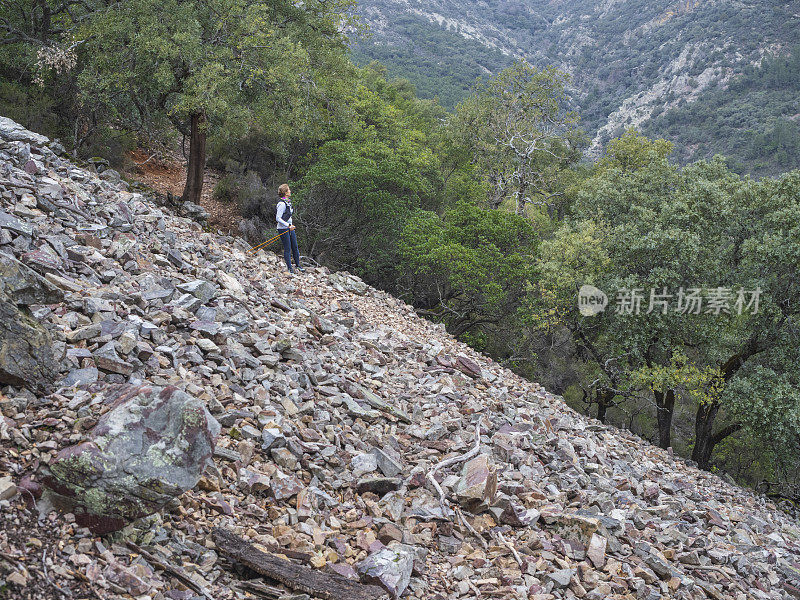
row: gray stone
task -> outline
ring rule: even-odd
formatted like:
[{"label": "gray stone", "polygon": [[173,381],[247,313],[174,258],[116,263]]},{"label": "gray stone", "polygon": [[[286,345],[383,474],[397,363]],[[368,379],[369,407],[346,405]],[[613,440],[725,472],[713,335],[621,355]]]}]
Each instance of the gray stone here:
[{"label": "gray stone", "polygon": [[376,459],[378,469],[387,477],[395,477],[401,473],[403,469],[403,465],[386,452],[376,447],[372,452]]},{"label": "gray stone", "polygon": [[401,410],[396,407],[389,404],[372,392],[361,386],[358,386],[360,392],[363,398],[372,408],[389,413],[406,423],[411,424],[411,420],[409,416]]},{"label": "gray stone", "polygon": [[10,255],[0,252],[0,290],[6,294],[10,301],[18,305],[51,304],[63,301],[63,292],[30,268]]},{"label": "gray stone", "polygon": [[358,478],[367,473],[374,472],[378,467],[377,459],[374,454],[363,453],[356,455],[351,459],[350,464],[351,474],[354,478]]},{"label": "gray stone", "polygon": [[0,478],[0,501],[12,499],[16,495],[17,491],[17,487],[12,480],[11,476],[8,476]]},{"label": "gray stone", "polygon": [[9,141],[15,141],[28,143],[36,147],[40,147],[45,145],[50,141],[47,137],[30,131],[14,121],[8,118],[0,116],[0,138]]},{"label": "gray stone", "polygon": [[360,418],[370,420],[378,418],[382,415],[378,411],[362,408],[353,398],[346,394],[341,396],[341,397],[347,409],[348,414],[355,418]]},{"label": "gray stone", "polygon": [[273,475],[270,482],[270,488],[276,500],[286,500],[297,494],[306,487],[301,482],[293,476],[285,474],[278,469]]},{"label": "gray stone", "polygon": [[546,575],[546,579],[547,579],[553,582],[555,588],[560,589],[568,587],[573,576],[577,573],[576,569],[567,568],[555,571]]},{"label": "gray stone", "polygon": [[90,340],[99,337],[102,333],[102,325],[99,323],[93,323],[93,324],[85,326],[70,332],[65,335],[67,341],[72,342],[72,343],[84,340]]},{"label": "gray stone", "polygon": [[72,512],[79,524],[89,527],[96,535],[118,530],[131,520],[156,512],[170,500],[195,486],[210,460],[220,427],[201,401],[173,387],[164,388],[122,385],[104,389],[112,408],[102,416],[86,441],[62,450],[43,472],[43,483],[50,489],[49,497],[55,507]]},{"label": "gray stone", "polygon": [[61,387],[68,387],[86,385],[98,382],[99,373],[97,368],[91,367],[80,369],[74,369],[62,380],[57,384]]},{"label": "gray stone", "polygon": [[22,254],[21,261],[35,271],[41,274],[60,274],[63,268],[63,261],[51,251],[37,250],[32,250]]},{"label": "gray stone", "polygon": [[470,509],[484,503],[491,503],[497,490],[497,473],[489,468],[488,455],[482,454],[470,460],[463,466],[461,476],[455,486],[454,493],[460,504]]},{"label": "gray stone", "polygon": [[440,536],[438,539],[438,546],[439,550],[447,554],[453,555],[458,553],[463,543],[460,539],[454,537],[448,536]]},{"label": "gray stone", "polygon": [[197,280],[182,284],[177,286],[180,291],[190,294],[201,301],[201,303],[205,304],[218,295],[218,288],[211,282],[203,280]]},{"label": "gray stone", "polygon": [[30,238],[33,234],[34,229],[32,225],[22,221],[11,215],[3,211],[0,211],[0,229],[7,229]]},{"label": "gray stone", "polygon": [[563,538],[577,541],[581,543],[585,546],[589,546],[592,537],[598,530],[600,523],[598,519],[565,512],[566,513],[546,514],[542,516],[543,520],[549,525],[549,529]]},{"label": "gray stone", "polygon": [[606,558],[606,549],[607,543],[606,538],[593,533],[587,550],[587,557],[595,567],[599,569],[604,566]]},{"label": "gray stone", "polygon": [[266,451],[275,448],[280,447],[285,445],[286,441],[280,429],[274,428],[266,428],[261,431],[262,449]]},{"label": "gray stone", "polygon": [[538,520],[540,514],[535,508],[527,509],[513,501],[509,501],[503,509],[499,517],[501,523],[509,525],[513,527],[527,527]]},{"label": "gray stone", "polygon": [[414,564],[415,553],[412,547],[400,543],[390,548],[384,548],[369,556],[358,565],[357,569],[363,582],[379,585],[385,589],[397,600],[409,585]]},{"label": "gray stone", "polygon": [[274,461],[280,466],[286,469],[293,471],[299,467],[299,463],[296,457],[285,447],[283,448],[273,448],[270,453]]},{"label": "gray stone", "polygon": [[58,371],[53,354],[52,340],[47,330],[38,322],[20,309],[0,290],[0,384],[9,384],[30,389],[40,393],[48,392],[58,375]]},{"label": "gray stone", "polygon": [[108,372],[121,374],[126,376],[131,374],[134,368],[133,365],[121,359],[118,355],[115,348],[115,343],[111,341],[97,349],[93,354],[96,366],[100,369]]}]

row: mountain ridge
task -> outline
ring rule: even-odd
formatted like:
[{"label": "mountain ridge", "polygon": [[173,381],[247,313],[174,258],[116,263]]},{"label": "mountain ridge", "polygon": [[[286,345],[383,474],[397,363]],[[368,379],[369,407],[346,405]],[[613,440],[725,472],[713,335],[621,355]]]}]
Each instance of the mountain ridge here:
[{"label": "mountain ridge", "polygon": [[[427,22],[430,28],[441,28],[514,58],[524,58],[540,66],[552,64],[573,75],[573,101],[592,140],[590,154],[597,155],[605,142],[630,127],[648,128],[659,113],[693,104],[708,90],[725,86],[748,67],[759,66],[764,57],[789,54],[800,42],[800,2],[729,2],[692,0],[648,2],[625,0],[610,2],[575,0],[557,3],[533,0],[518,3],[499,1],[468,3],[457,0],[440,0],[433,2],[366,0],[361,3],[363,17],[374,29],[373,41],[357,44],[358,52],[370,58],[373,47],[392,46],[401,63],[393,72],[412,80],[430,68],[424,60],[414,65],[415,35],[399,39],[392,34],[393,23],[409,14]],[[374,56],[391,65],[392,57],[384,50]],[[650,127],[651,132],[669,137],[664,128]],[[417,36],[423,36],[420,24]]]}]

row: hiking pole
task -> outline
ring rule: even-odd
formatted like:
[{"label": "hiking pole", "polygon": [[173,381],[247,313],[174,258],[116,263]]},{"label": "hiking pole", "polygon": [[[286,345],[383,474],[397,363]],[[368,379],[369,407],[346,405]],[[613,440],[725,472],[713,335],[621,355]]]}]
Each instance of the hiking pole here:
[{"label": "hiking pole", "polygon": [[289,231],[291,230],[289,229],[288,229],[282,233],[277,235],[270,239],[257,246],[250,249],[246,252],[249,253],[254,252],[264,246],[268,245]]}]

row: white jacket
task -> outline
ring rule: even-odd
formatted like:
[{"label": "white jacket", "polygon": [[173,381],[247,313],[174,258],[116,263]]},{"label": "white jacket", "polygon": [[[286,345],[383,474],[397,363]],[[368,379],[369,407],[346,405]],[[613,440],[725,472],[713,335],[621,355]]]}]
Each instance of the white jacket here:
[{"label": "white jacket", "polygon": [[[292,217],[293,209],[291,205],[291,200],[287,198],[281,198],[277,205],[276,218],[277,229],[284,229],[289,228],[292,224]],[[283,220],[286,212],[289,216],[287,220]],[[289,211],[285,211],[287,207]]]}]

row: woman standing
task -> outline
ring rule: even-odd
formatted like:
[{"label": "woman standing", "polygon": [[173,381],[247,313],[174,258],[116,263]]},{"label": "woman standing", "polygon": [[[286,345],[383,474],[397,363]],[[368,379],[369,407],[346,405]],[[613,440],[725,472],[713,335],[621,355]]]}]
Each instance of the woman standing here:
[{"label": "woman standing", "polygon": [[295,265],[300,272],[304,271],[300,266],[299,252],[295,230],[292,220],[293,210],[290,199],[291,195],[291,190],[288,185],[284,183],[279,188],[279,195],[280,199],[277,205],[276,220],[278,233],[281,234],[284,258],[289,272],[294,273],[291,262],[292,255],[293,256]]}]

